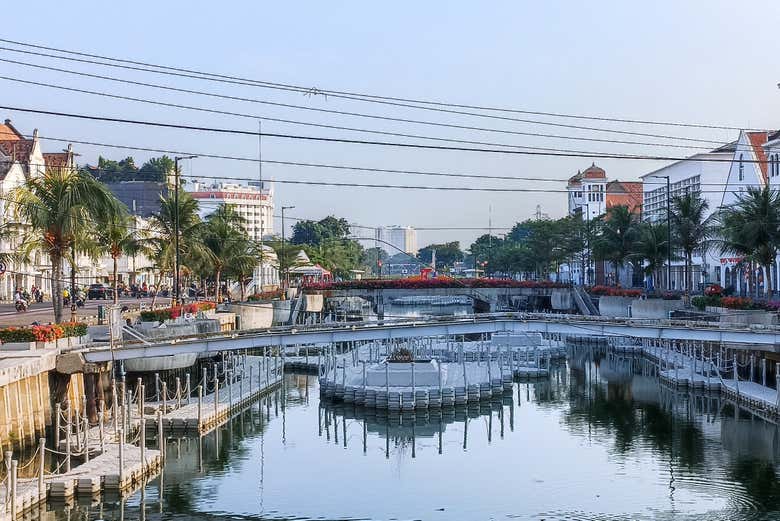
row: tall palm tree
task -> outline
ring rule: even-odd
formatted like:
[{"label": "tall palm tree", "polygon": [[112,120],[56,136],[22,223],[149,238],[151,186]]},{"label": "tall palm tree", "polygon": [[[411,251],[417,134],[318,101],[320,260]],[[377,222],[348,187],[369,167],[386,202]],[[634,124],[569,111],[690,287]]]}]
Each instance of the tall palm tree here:
[{"label": "tall palm tree", "polygon": [[118,262],[119,258],[125,255],[130,256],[139,253],[142,249],[142,241],[136,228],[134,220],[126,214],[117,215],[105,222],[102,226],[96,227],[96,240],[102,247],[107,250],[113,264],[112,269],[114,293],[114,303],[118,303]]},{"label": "tall palm tree", "polygon": [[179,230],[179,253],[181,261],[180,268],[181,273],[186,267],[201,263],[207,254],[201,239],[203,224],[198,213],[198,202],[184,191],[179,191],[178,209],[175,201],[174,194],[161,198],[161,205],[159,213],[154,214],[150,219],[150,237],[144,241],[144,245],[149,248],[156,266],[161,272],[174,274],[175,269],[176,243],[176,229],[175,225],[178,214]]},{"label": "tall palm tree", "polygon": [[615,270],[615,284],[619,283],[619,270],[631,257],[634,252],[638,231],[638,219],[625,205],[617,205],[609,209],[601,225],[593,246],[594,254],[598,259],[612,262]]},{"label": "tall palm tree", "polygon": [[216,289],[215,293],[216,301],[220,302],[221,292],[221,277],[226,268],[234,261],[234,257],[240,250],[240,243],[249,240],[245,228],[246,221],[236,210],[232,205],[220,204],[215,211],[207,216],[203,232],[202,240],[208,252],[208,257],[214,272]]},{"label": "tall palm tree", "polygon": [[651,278],[651,286],[655,288],[657,280],[657,275],[659,271],[663,266],[667,258],[667,245],[668,245],[666,225],[661,223],[641,223],[638,230],[637,239],[635,246],[634,258],[643,263],[643,269],[646,275]]},{"label": "tall palm tree", "polygon": [[723,209],[719,217],[722,228],[721,251],[743,256],[761,266],[765,272],[764,292],[772,295],[773,282],[772,267],[776,259],[780,245],[780,193],[767,186],[763,188],[748,187],[747,192],[738,196],[737,202]]},{"label": "tall palm tree", "polygon": [[[240,300],[244,301],[246,296],[245,293],[247,280],[254,275],[254,271],[258,264],[262,262],[263,253],[261,244],[246,237],[233,242],[229,265],[228,264],[227,273],[238,281],[240,289]],[[262,292],[262,286],[259,291]]]},{"label": "tall palm tree", "polygon": [[698,192],[690,192],[683,195],[672,198],[671,203],[671,213],[670,218],[672,229],[674,245],[683,252],[685,263],[685,290],[690,293],[692,286],[692,257],[695,252],[702,252],[702,256],[706,251],[714,236],[716,219],[714,215],[707,215],[709,208],[708,202],[702,198]]},{"label": "tall palm tree", "polygon": [[105,186],[88,174],[72,169],[49,169],[42,176],[30,179],[10,193],[10,197],[14,204],[14,214],[16,219],[24,224],[23,241],[20,251],[26,255],[36,250],[42,251],[48,256],[51,269],[52,298],[55,323],[61,323],[63,318],[62,285],[63,261],[71,258],[71,247],[82,229],[92,223],[104,223],[122,212],[122,205]]}]

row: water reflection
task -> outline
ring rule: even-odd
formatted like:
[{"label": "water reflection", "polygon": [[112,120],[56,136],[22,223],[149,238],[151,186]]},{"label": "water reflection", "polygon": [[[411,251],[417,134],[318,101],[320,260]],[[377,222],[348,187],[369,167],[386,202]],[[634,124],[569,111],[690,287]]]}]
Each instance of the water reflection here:
[{"label": "water reflection", "polygon": [[651,369],[642,359],[591,353],[554,368],[548,381],[516,383],[511,395],[476,407],[394,416],[358,407],[320,403],[316,376],[288,375],[282,390],[262,400],[206,436],[168,438],[166,472],[126,501],[107,498],[99,502],[58,507],[58,519],[329,519],[485,519],[490,518],[543,519],[779,519],[780,481],[778,474],[780,436],[776,425],[740,409],[722,397],[660,387]]}]

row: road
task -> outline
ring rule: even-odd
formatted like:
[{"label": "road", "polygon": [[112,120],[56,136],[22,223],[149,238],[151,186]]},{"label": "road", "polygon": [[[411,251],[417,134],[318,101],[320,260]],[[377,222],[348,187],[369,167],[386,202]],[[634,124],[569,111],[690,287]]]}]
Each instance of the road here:
[{"label": "road", "polygon": [[[13,304],[8,303],[0,304],[0,327],[28,325],[34,322],[45,324],[53,322],[53,310],[51,302],[33,303],[26,312],[17,312]],[[84,307],[77,310],[77,321],[79,316],[92,316],[97,315],[97,311],[98,305],[108,305],[112,304],[112,300],[87,300]],[[140,303],[151,304],[152,298],[137,299],[136,298],[120,298],[119,303],[127,306],[131,309],[137,308]],[[70,306],[66,306],[64,310],[64,320],[70,320]],[[164,298],[157,298],[155,304],[168,304],[170,299]]]}]

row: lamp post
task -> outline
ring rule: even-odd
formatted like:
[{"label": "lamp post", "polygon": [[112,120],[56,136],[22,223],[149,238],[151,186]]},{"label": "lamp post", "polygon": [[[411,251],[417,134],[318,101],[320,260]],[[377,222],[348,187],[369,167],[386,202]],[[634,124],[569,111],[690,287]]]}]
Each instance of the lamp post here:
[{"label": "lamp post", "polygon": [[179,195],[180,183],[179,160],[195,159],[198,156],[192,155],[190,156],[174,157],[174,206],[175,210],[174,231],[175,264],[174,271],[174,289],[172,306],[179,305],[181,301],[180,288],[180,218]]},{"label": "lamp post", "polygon": [[[281,208],[282,246],[282,256],[283,260],[286,260],[286,253],[285,230],[285,210],[290,209],[294,209],[296,206],[282,206]],[[289,266],[285,264],[284,273],[284,284],[285,288],[289,288]]]},{"label": "lamp post", "polygon": [[666,217],[667,225],[667,290],[672,290],[671,277],[672,248],[671,233],[671,220],[670,197],[670,176],[650,176],[653,177],[662,178],[666,179],[666,207],[667,213]]}]

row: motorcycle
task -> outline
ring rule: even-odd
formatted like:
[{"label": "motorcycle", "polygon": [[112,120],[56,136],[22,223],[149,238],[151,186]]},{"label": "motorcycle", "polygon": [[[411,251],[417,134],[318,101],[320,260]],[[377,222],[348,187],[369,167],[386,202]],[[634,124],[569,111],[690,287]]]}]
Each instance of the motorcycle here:
[{"label": "motorcycle", "polygon": [[17,312],[22,312],[27,311],[28,306],[25,302],[21,301],[16,301],[15,304],[15,308]]}]

